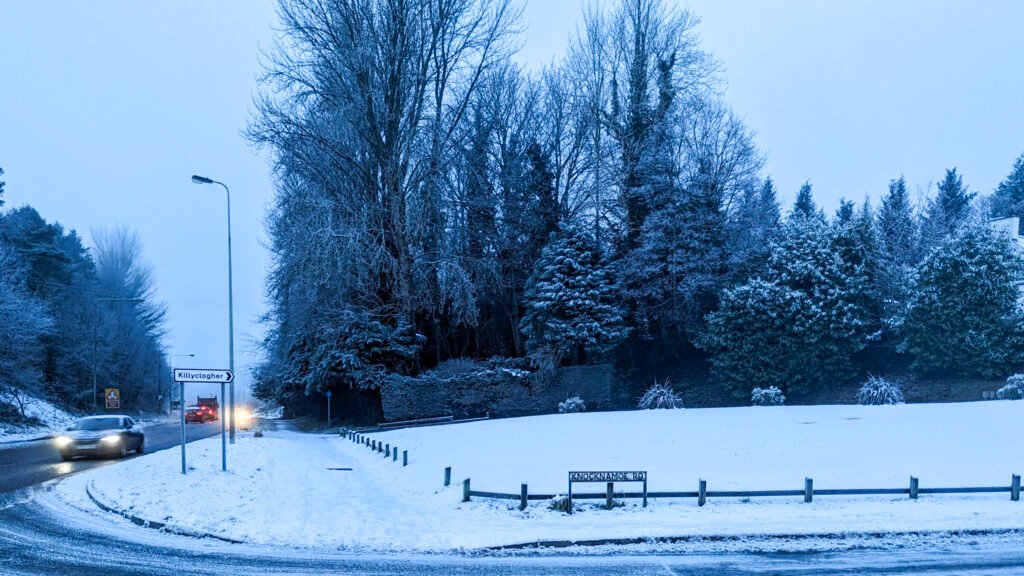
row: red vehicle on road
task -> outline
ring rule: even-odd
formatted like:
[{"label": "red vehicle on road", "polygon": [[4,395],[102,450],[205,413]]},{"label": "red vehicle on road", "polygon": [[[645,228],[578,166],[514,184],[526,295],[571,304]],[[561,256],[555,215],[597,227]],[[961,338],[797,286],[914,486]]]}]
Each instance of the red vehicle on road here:
[{"label": "red vehicle on road", "polygon": [[189,406],[186,410],[184,416],[185,423],[190,423],[194,422],[199,423],[205,423],[213,420],[214,419],[211,415],[208,410],[198,406]]},{"label": "red vehicle on road", "polygon": [[210,420],[214,421],[219,419],[219,403],[217,397],[197,397],[197,402],[196,406],[205,411]]}]

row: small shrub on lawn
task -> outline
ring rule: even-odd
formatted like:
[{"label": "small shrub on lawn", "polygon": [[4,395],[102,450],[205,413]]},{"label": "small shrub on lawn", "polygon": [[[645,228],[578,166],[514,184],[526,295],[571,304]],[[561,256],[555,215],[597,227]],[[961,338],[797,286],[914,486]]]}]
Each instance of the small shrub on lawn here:
[{"label": "small shrub on lawn", "polygon": [[871,376],[859,390],[857,400],[860,405],[887,405],[904,404],[904,399],[903,394],[898,384],[889,381],[880,377]]},{"label": "small shrub on lawn", "polygon": [[1015,400],[1024,399],[1024,374],[1014,374],[1007,379],[1007,383],[996,392],[997,399],[1006,399]]},{"label": "small shrub on lawn", "polygon": [[585,402],[578,396],[573,396],[558,404],[558,412],[563,414],[568,413],[575,413],[584,412],[586,408]]},{"label": "small shrub on lawn", "polygon": [[657,383],[650,387],[639,400],[638,407],[641,409],[676,409],[683,408],[683,403],[682,399],[667,382],[663,384]]},{"label": "small shrub on lawn", "polygon": [[564,512],[569,512],[569,501],[567,496],[563,495],[558,495],[551,499],[548,503],[548,507],[550,510]]},{"label": "small shrub on lawn", "polygon": [[753,406],[774,406],[783,405],[785,401],[785,396],[779,388],[774,386],[766,388],[755,387],[752,391],[751,400]]}]

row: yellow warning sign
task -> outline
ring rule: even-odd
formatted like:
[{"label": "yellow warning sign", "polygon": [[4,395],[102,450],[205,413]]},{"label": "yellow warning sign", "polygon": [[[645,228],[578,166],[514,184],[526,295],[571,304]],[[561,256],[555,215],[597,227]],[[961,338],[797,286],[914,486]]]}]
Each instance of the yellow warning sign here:
[{"label": "yellow warning sign", "polygon": [[108,409],[120,409],[120,390],[117,388],[105,388],[105,407]]}]

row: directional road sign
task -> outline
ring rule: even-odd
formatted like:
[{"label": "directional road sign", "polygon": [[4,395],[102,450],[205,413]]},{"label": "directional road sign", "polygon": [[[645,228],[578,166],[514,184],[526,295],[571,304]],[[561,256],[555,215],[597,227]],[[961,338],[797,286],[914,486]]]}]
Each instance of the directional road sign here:
[{"label": "directional road sign", "polygon": [[233,374],[231,370],[215,369],[174,369],[173,373],[174,377],[174,381],[183,383],[187,382],[198,383],[230,383],[233,379]]}]

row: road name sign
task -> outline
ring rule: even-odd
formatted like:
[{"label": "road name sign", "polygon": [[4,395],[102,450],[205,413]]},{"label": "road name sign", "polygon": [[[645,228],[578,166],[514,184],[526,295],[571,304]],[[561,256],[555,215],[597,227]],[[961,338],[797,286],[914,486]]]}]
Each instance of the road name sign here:
[{"label": "road name sign", "polygon": [[174,369],[173,373],[174,377],[174,381],[184,383],[188,382],[195,383],[230,383],[233,379],[233,374],[231,370],[215,369]]},{"label": "road name sign", "polygon": [[569,482],[621,482],[625,481],[632,482],[641,482],[647,479],[645,471],[607,471],[603,472],[569,472]]},{"label": "road name sign", "polygon": [[567,512],[572,515],[573,509],[573,483],[607,483],[605,496],[607,508],[611,509],[613,505],[613,487],[615,482],[643,482],[643,506],[647,507],[647,471],[570,471],[569,476],[567,500]]}]

